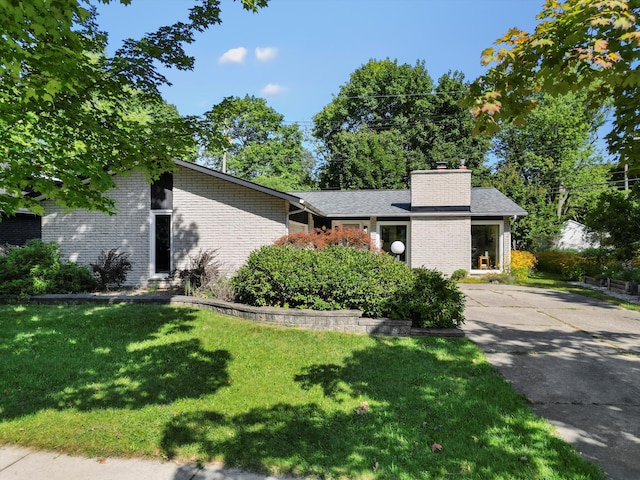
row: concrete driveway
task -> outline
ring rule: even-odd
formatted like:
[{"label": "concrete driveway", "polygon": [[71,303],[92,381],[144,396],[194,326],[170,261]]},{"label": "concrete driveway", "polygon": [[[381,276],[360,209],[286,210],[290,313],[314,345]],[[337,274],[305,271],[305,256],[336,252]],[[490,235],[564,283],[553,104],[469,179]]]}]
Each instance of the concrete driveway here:
[{"label": "concrete driveway", "polygon": [[488,359],[518,391],[532,401],[535,412],[555,425],[560,436],[575,446],[586,458],[602,467],[612,480],[640,479],[640,312],[630,311],[583,296],[543,289],[495,284],[460,284],[461,290],[467,295],[466,322],[463,328],[468,337],[484,351]]}]

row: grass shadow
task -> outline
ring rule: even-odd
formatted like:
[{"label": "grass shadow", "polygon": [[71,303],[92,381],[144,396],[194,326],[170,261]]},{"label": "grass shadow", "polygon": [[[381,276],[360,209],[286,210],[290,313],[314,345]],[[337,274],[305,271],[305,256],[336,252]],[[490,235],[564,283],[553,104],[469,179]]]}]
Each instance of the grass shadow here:
[{"label": "grass shadow", "polygon": [[321,478],[387,478],[392,479],[467,478],[511,478],[517,473],[519,478],[603,478],[598,469],[585,461],[567,444],[556,437],[546,423],[536,418],[523,397],[515,394],[510,385],[478,353],[472,343],[464,339],[423,339],[409,342],[399,339],[377,339],[373,346],[353,352],[341,363],[320,363],[309,365],[295,375],[294,381],[301,390],[322,392],[318,401],[304,404],[280,403],[233,415],[213,409],[175,418],[166,427],[161,444],[169,457],[176,455],[187,445],[196,446],[204,460],[221,460],[228,466],[238,466],[264,472]]},{"label": "grass shadow", "polygon": [[[196,311],[185,308],[125,305],[93,307],[66,305],[53,308],[31,306],[27,309],[15,307],[12,314],[2,320],[0,336],[0,379],[2,394],[0,398],[0,417],[8,419],[35,413],[43,409],[74,409],[82,411],[110,408],[136,409],[152,404],[166,404],[180,398],[195,398],[215,391],[228,383],[227,366],[231,355],[225,350],[207,351],[189,331]],[[39,315],[40,309],[46,309],[46,314]]]}]

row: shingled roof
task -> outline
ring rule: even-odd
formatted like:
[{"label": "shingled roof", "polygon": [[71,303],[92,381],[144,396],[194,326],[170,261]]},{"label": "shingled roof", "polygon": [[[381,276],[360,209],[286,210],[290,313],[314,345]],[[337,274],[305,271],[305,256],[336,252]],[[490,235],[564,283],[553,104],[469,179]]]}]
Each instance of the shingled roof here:
[{"label": "shingled roof", "polygon": [[378,217],[392,217],[452,215],[477,216],[498,216],[527,215],[527,212],[499,191],[493,188],[471,188],[471,205],[470,212],[436,212],[420,213],[411,211],[411,197],[410,190],[328,190],[304,192],[292,192],[291,194],[302,199],[308,204],[314,207],[328,217],[352,218],[373,216]]}]

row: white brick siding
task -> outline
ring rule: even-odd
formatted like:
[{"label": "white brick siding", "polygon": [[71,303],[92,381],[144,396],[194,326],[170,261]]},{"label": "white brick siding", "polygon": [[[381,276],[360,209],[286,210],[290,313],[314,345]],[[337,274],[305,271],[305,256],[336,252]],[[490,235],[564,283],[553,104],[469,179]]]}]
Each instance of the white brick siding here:
[{"label": "white brick siding", "polygon": [[[287,201],[201,173],[180,167],[174,173],[172,235],[172,268],[184,268],[190,255],[194,256],[202,249],[217,249],[224,273],[232,273],[242,265],[251,251],[263,245],[272,243],[278,238],[286,234]],[[116,189],[108,194],[116,201],[118,213],[112,216],[83,210],[67,212],[50,201],[44,201],[45,212],[42,223],[42,240],[59,244],[63,258],[87,265],[96,261],[101,251],[116,248],[131,255],[132,269],[128,275],[126,286],[147,285],[150,275],[150,186],[141,172],[115,178]]]},{"label": "white brick siding", "polygon": [[85,265],[96,262],[102,250],[108,251],[113,248],[118,248],[120,252],[129,253],[132,266],[127,278],[127,285],[145,284],[148,277],[149,269],[149,227],[150,187],[143,174],[135,172],[128,176],[121,176],[114,178],[117,188],[107,195],[114,199],[119,213],[113,216],[84,210],[67,211],[48,200],[43,203],[46,212],[42,219],[42,240],[48,242],[55,242],[59,245],[62,257]]},{"label": "white brick siding", "polygon": [[413,217],[411,227],[411,264],[412,268],[423,267],[439,270],[447,275],[458,269],[469,270],[471,259],[471,217]]},{"label": "white brick siding", "polygon": [[503,264],[502,262],[503,269],[507,270],[510,268],[511,252],[511,226],[510,217],[504,217],[503,224],[504,228],[503,233]]},{"label": "white brick siding", "polygon": [[217,257],[225,271],[229,273],[233,272],[242,265],[251,251],[263,245],[270,244],[286,233],[287,201],[184,168],[180,167],[174,174],[173,201],[174,199],[173,238],[174,266],[184,267],[190,255],[194,255],[201,249],[217,249]]},{"label": "white brick siding", "polygon": [[411,172],[411,204],[412,208],[431,207],[470,206],[471,202],[471,170],[448,170],[429,170],[415,171]]}]

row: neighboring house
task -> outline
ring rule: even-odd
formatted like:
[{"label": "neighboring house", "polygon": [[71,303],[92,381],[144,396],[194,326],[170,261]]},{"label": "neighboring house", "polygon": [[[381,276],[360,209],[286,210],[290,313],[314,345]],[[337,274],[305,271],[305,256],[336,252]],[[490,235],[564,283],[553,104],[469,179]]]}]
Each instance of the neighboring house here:
[{"label": "neighboring house", "polygon": [[563,249],[571,249],[573,250],[582,251],[588,248],[599,248],[600,246],[599,242],[591,238],[585,225],[573,220],[568,220],[563,226],[560,237],[556,243],[556,248]]},{"label": "neighboring house", "polygon": [[115,178],[116,188],[109,194],[116,202],[118,213],[114,215],[78,210],[69,212],[48,200],[43,200],[42,240],[59,243],[62,257],[84,264],[95,262],[102,250],[116,249],[129,253],[133,268],[127,278],[127,285],[144,285],[166,279],[172,270],[185,267],[200,250],[215,249],[226,273],[232,273],[243,264],[251,251],[288,233],[311,230],[318,227],[353,226],[367,230],[380,247],[387,251],[394,240],[401,240],[407,248],[400,258],[412,267],[425,266],[449,274],[458,269],[482,272],[507,269],[510,262],[510,218],[527,212],[493,188],[471,188],[471,172],[467,169],[419,171],[411,173],[411,190],[375,191],[319,191],[299,193],[281,192],[188,162],[176,161],[177,168],[150,186],[141,172]]}]

